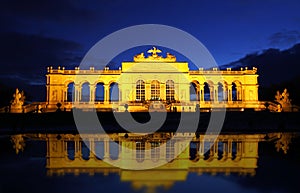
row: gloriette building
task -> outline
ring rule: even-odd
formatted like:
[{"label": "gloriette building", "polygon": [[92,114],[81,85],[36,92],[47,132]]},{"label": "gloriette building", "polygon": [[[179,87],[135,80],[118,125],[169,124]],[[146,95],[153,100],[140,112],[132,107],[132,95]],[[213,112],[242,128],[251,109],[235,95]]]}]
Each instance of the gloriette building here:
[{"label": "gloriette building", "polygon": [[187,111],[219,109],[225,108],[233,110],[243,110],[247,108],[259,110],[265,107],[258,100],[258,77],[256,68],[250,69],[247,68],[234,71],[229,68],[222,70],[215,68],[208,70],[201,68],[197,70],[190,70],[187,62],[183,62],[177,61],[175,56],[167,53],[166,57],[160,56],[161,51],[155,48],[148,51],[149,55],[147,56],[143,53],[136,55],[131,62],[122,62],[121,67],[117,70],[112,70],[107,67],[99,71],[93,67],[86,69],[80,69],[77,67],[73,70],[68,70],[63,67],[58,67],[56,70],[49,66],[47,76],[47,110],[57,109],[57,104],[61,104],[61,108],[67,111],[73,108],[81,108],[84,110],[90,110],[95,109],[99,111],[121,111],[127,110],[132,112],[137,111]]}]

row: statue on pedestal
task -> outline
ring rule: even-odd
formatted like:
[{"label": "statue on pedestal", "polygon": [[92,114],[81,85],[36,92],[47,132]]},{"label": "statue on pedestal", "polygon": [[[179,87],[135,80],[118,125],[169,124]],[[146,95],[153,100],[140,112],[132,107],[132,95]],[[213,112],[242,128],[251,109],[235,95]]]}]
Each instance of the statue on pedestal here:
[{"label": "statue on pedestal", "polygon": [[24,91],[20,92],[17,87],[16,90],[14,94],[13,95],[13,100],[11,102],[10,108],[10,112],[15,113],[22,113],[22,107],[24,103],[25,99],[24,92],[22,92]]},{"label": "statue on pedestal", "polygon": [[292,106],[291,104],[291,100],[289,98],[289,94],[286,88],[285,88],[282,94],[280,94],[280,90],[279,92],[278,90],[275,96],[275,101],[280,104],[277,105],[282,107],[279,108],[278,106],[278,112],[284,111],[289,112],[287,111],[291,111]]}]

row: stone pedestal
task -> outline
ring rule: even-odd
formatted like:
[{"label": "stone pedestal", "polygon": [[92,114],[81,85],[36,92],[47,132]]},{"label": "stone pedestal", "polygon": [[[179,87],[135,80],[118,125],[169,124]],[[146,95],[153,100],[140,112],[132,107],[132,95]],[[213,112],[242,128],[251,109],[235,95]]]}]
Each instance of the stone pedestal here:
[{"label": "stone pedestal", "polygon": [[10,108],[10,113],[22,113],[23,111],[23,107],[21,106],[15,106],[11,105]]}]

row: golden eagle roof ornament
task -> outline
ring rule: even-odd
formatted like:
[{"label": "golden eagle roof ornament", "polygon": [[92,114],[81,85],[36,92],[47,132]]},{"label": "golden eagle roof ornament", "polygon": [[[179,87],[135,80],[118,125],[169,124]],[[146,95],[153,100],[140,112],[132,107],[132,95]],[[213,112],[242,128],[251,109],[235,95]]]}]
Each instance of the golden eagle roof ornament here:
[{"label": "golden eagle roof ornament", "polygon": [[147,57],[146,58],[143,52],[139,54],[134,56],[134,62],[176,62],[176,57],[173,55],[169,53],[168,52],[166,58],[162,58],[164,57],[158,55],[157,53],[161,53],[163,52],[155,47],[154,47],[146,52],[152,54]]}]

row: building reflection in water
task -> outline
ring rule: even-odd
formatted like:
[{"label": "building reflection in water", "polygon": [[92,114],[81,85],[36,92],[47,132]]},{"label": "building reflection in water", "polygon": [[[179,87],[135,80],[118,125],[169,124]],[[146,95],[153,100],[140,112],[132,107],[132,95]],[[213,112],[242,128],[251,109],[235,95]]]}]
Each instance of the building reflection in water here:
[{"label": "building reflection in water", "polygon": [[[47,173],[49,176],[58,175],[64,175],[70,173],[77,175],[84,173],[91,175],[98,173],[102,173],[106,175],[110,173],[119,173],[122,182],[131,182],[133,188],[137,190],[144,188],[149,192],[155,192],[155,188],[162,187],[168,189],[176,182],[185,181],[189,173],[197,173],[200,175],[204,173],[209,173],[213,175],[220,173],[227,175],[233,173],[237,173],[241,175],[255,175],[258,159],[258,145],[260,141],[274,141],[277,151],[281,150],[286,154],[292,138],[297,135],[293,133],[246,134],[222,134],[217,137],[213,135],[205,135],[189,133],[183,133],[174,135],[173,133],[159,133],[143,135],[135,135],[120,133],[116,134],[80,134],[25,134],[12,136],[12,141],[17,153],[25,148],[24,138],[28,138],[47,141],[47,156],[46,161]],[[108,159],[110,163],[121,161],[136,164],[148,164],[166,159],[167,163],[159,167],[147,170],[127,170],[108,164]],[[183,142],[186,142],[186,136],[195,135],[188,146],[182,146]],[[171,136],[175,142],[167,141]],[[82,139],[87,140],[89,143],[84,143]],[[156,148],[164,144],[164,148]],[[135,151],[127,151],[128,147]],[[120,145],[113,146],[115,142]],[[177,156],[178,151],[182,152]]]}]

